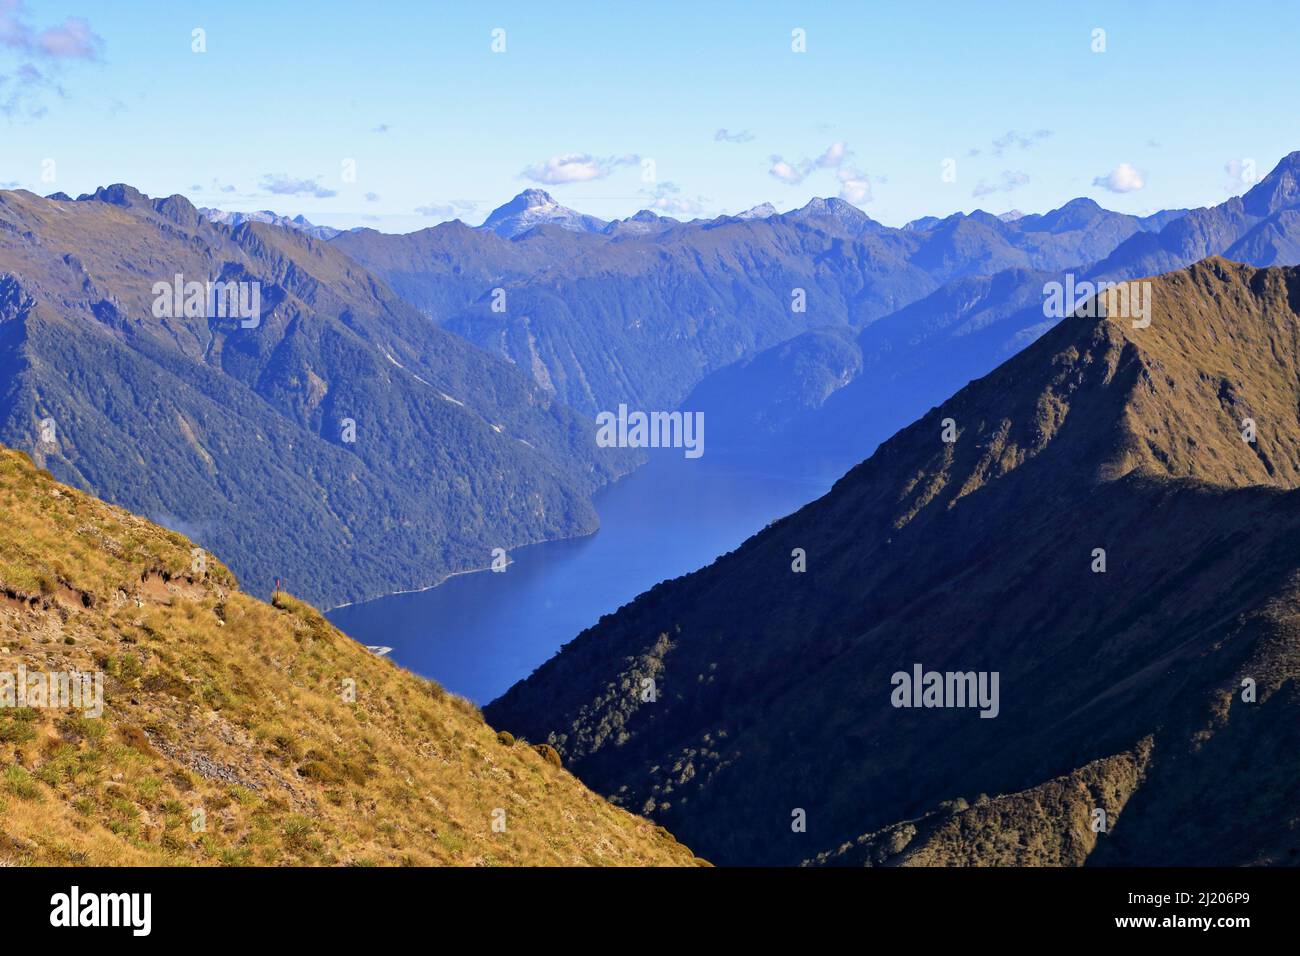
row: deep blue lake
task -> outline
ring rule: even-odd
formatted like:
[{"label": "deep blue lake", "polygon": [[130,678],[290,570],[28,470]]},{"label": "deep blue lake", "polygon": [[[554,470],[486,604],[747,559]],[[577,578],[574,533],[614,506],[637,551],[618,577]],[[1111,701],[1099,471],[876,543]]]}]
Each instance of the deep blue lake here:
[{"label": "deep blue lake", "polygon": [[389,596],[331,611],[327,617],[345,632],[364,644],[389,646],[397,663],[483,705],[531,672],[584,629],[659,582],[705,566],[777,518],[824,494],[838,475],[805,464],[800,472],[744,467],[719,459],[686,460],[680,453],[664,451],[639,470],[598,493],[594,500],[601,519],[600,531],[586,538],[533,545],[511,552],[509,569],[499,573],[486,571],[456,576],[430,590]]}]

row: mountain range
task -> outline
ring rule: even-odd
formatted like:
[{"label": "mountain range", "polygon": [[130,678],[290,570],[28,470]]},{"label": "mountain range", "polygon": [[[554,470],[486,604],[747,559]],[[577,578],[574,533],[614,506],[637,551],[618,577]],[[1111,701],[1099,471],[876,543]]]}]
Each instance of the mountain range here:
[{"label": "mountain range", "polygon": [[[1292,154],[1248,193],[1213,207],[1128,217],[1081,198],[1043,215],[956,214],[888,228],[840,199],[681,223],[648,210],[611,223],[566,209],[541,190],[525,191],[476,228],[454,221],[399,237],[362,229],[326,236],[300,216],[204,214],[181,196],[154,200],[121,183],[78,197],[0,191],[0,443],[23,449],[54,477],[172,529],[61,505],[87,501],[11,459],[10,509],[47,515],[47,532],[21,520],[0,572],[11,611],[53,614],[9,626],[47,656],[55,637],[133,645],[132,662],[106,649],[100,662],[122,685],[222,709],[241,679],[309,639],[343,652],[314,611],[281,593],[279,623],[235,594],[233,576],[187,577],[177,562],[196,545],[218,555],[251,590],[278,584],[326,605],[435,584],[524,544],[595,531],[591,494],[645,460],[636,450],[597,447],[593,414],[618,407],[703,412],[710,452],[789,462],[825,450],[849,469],[829,493],[691,575],[661,584],[588,630],[486,710],[493,724],[548,746],[581,780],[616,804],[655,819],[716,862],[797,864],[1034,863],[1272,864],[1296,858],[1296,559],[1291,545],[1300,462],[1299,272],[1300,154]],[[135,614],[151,595],[205,629],[187,651],[206,661],[231,601],[277,634],[277,651],[207,672],[196,663],[138,685],[151,643],[181,618]],[[1043,306],[1050,282],[1149,280],[1154,308],[1149,327],[1080,310],[1061,321]],[[308,728],[316,758],[279,743],[269,715],[241,712],[241,731],[285,751],[284,767],[248,771],[263,781],[365,773]],[[997,682],[983,707],[932,707],[893,686],[934,673]],[[374,844],[294,836],[275,851],[339,861],[374,852]],[[186,707],[153,698],[141,754],[169,757],[160,727],[193,717]],[[214,308],[210,282],[234,291],[238,315]],[[78,604],[131,616],[85,617],[63,632]],[[126,563],[92,587],[84,575],[126,555]],[[46,793],[15,770],[10,792]],[[415,859],[438,855],[428,842],[405,842]],[[333,674],[338,657],[303,664]],[[167,557],[140,558],[141,540]],[[18,766],[44,769],[33,751]]]},{"label": "mountain range", "polygon": [[1045,216],[1023,216],[1012,225],[1039,236],[1073,235],[1107,236],[1106,241],[1069,243],[1064,258],[1076,257],[1074,264],[1050,264],[1047,259],[956,278],[851,336],[812,330],[706,377],[682,405],[705,413],[712,427],[710,439],[715,452],[781,460],[798,448],[832,456],[845,468],[862,459],[898,428],[1026,346],[1059,320],[1044,313],[1044,286],[1051,282],[1117,281],[1177,270],[1213,254],[1262,267],[1300,264],[1300,153],[1292,153],[1244,195],[1212,207],[1159,213],[1125,226],[1087,200],[1076,200]]},{"label": "mountain range", "polygon": [[1151,324],[1077,313],[895,434],[823,496],[693,574],[661,584],[592,627],[484,711],[493,724],[552,743],[579,777],[611,800],[657,819],[712,861],[729,864],[1295,864],[1300,857],[1300,680],[1300,354],[1300,268],[1261,269],[1213,258],[1153,280]]},{"label": "mountain range", "polygon": [[250,212],[225,211],[200,206],[197,211],[212,222],[233,227],[238,226],[245,222],[259,222],[303,232],[317,239],[328,240],[338,235],[343,231],[331,227],[314,225],[302,215],[291,217],[279,215],[269,210]]},{"label": "mountain range", "polygon": [[[592,416],[616,408],[701,411],[708,423],[708,453],[788,463],[813,453],[846,470],[900,427],[1032,342],[1057,320],[1043,314],[1042,286],[1065,276],[1125,279],[1217,251],[1262,265],[1288,263],[1296,221],[1296,153],[1244,196],[1207,209],[1129,217],[1080,198],[1046,214],[1001,218],[980,211],[886,227],[840,199],[819,199],[784,214],[762,206],[741,215],[682,222],[647,211],[610,223],[570,211],[541,190],[526,190],[476,228],[454,221],[402,236],[355,229],[321,240],[301,215],[201,213],[182,197],[151,199],[122,184],[77,198],[0,192],[0,439],[28,451],[58,477],[187,533],[224,556],[249,587],[264,591],[281,578],[310,600],[329,605],[428,586],[526,543],[589,533],[598,526],[589,495],[644,460],[636,450],[596,448]],[[155,285],[179,276],[257,286],[263,308],[255,328],[208,316],[155,317]]]},{"label": "mountain range", "polygon": [[1088,200],[1077,200],[1052,213],[1007,222],[979,211],[900,229],[885,227],[842,199],[818,199],[786,214],[764,211],[682,223],[647,212],[613,224],[580,217],[539,190],[529,190],[491,214],[479,230],[455,221],[401,236],[360,229],[338,236],[332,242],[436,322],[529,373],[542,388],[587,415],[621,404],[650,409],[675,409],[704,377],[811,330],[834,327],[859,330],[938,290],[947,281],[1009,269],[1061,269],[1101,257],[1134,234],[1161,226],[1179,213],[1140,218],[1107,211]]},{"label": "mountain range", "polygon": [[[333,604],[434,584],[450,573],[489,565],[495,549],[592,532],[598,523],[588,495],[606,481],[636,466],[636,452],[598,448],[588,425],[525,376],[430,322],[335,247],[298,230],[250,221],[233,227],[212,223],[182,197],[154,200],[120,184],[75,201],[42,199],[22,190],[0,194],[0,442],[24,449],[61,479],[188,534],[227,559],[245,583],[265,594],[279,577],[310,600]],[[212,280],[258,295],[261,312],[251,321],[172,309],[172,284]]]}]

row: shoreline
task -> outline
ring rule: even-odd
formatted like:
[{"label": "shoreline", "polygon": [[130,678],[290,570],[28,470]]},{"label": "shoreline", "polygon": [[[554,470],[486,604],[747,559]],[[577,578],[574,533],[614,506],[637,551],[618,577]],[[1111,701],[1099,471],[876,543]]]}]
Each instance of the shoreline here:
[{"label": "shoreline", "polygon": [[[421,593],[440,587],[453,577],[478,573],[491,570],[491,565],[482,567],[465,569],[458,571],[449,572],[433,584],[425,586],[407,589],[403,589],[349,602],[345,602],[322,610],[322,614],[328,615],[334,611],[349,607],[357,606],[399,595]],[[508,561],[507,566],[514,562]]]},{"label": "shoreline", "polygon": [[[597,515],[597,526],[589,533],[541,539],[516,546],[516,551],[541,545],[566,541],[573,541],[593,536],[600,531],[602,522],[596,500],[601,494],[628,478],[640,472],[649,465],[652,459],[648,456],[646,460],[595,489],[588,498]],[[388,592],[355,601],[345,602],[322,610],[323,614],[327,615],[337,610],[369,603],[387,598],[405,594],[423,593],[441,586],[454,577],[490,571],[490,565],[450,572],[432,584],[425,586]],[[508,565],[514,563],[511,552],[507,552]]]},{"label": "shoreline", "polygon": [[[481,573],[493,570],[490,564],[481,567],[471,568],[450,572],[431,585],[388,592],[355,601],[346,602],[321,610],[322,614],[327,615],[337,610],[369,603],[401,595],[427,592],[442,586],[454,577]],[[544,539],[519,545],[515,550],[519,551],[529,548],[567,541],[574,541],[594,536],[600,529],[599,523],[597,528],[588,533]],[[515,563],[512,552],[507,552],[507,567]]]},{"label": "shoreline", "polygon": [[[599,487],[592,495],[590,500],[597,514],[597,526],[589,533],[547,538],[518,545],[515,550],[507,554],[510,565],[514,563],[514,553],[538,546],[568,541],[575,541],[591,537],[599,533],[603,526],[603,516],[600,512],[599,501],[607,493],[633,476],[641,474],[655,462],[652,457],[636,468]],[[387,592],[354,601],[346,602],[323,609],[322,613],[327,615],[337,610],[369,603],[400,595],[422,593],[442,586],[452,578],[492,570],[489,565],[449,572],[432,584]],[[825,494],[841,475],[832,468],[828,475],[799,473],[777,476],[782,480],[802,483],[809,482],[823,487],[809,501],[815,500]],[[719,456],[734,466],[735,460],[730,456]],[[739,473],[744,474],[752,470],[742,467]],[[729,471],[736,472],[733,466]]]}]

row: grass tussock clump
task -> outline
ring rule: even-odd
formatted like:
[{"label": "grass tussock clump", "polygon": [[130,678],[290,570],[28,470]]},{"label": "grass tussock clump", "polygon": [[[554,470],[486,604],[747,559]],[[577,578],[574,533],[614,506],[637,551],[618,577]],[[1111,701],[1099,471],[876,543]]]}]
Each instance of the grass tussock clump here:
[{"label": "grass tussock clump", "polygon": [[[0,865],[693,865],[689,849],[661,839],[649,822],[606,803],[561,769],[553,747],[514,747],[514,737],[488,727],[475,705],[368,652],[304,602],[281,592],[269,605],[241,593],[229,572],[211,556],[196,566],[191,541],[43,477],[19,452],[0,450],[0,671],[102,674],[103,715],[72,707],[0,707]],[[507,830],[492,827],[496,809],[507,811]]]}]

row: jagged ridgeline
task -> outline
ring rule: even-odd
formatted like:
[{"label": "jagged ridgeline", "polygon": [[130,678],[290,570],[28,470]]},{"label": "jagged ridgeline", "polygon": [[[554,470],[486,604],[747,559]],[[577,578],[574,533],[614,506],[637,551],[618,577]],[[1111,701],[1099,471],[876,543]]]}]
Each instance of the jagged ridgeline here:
[{"label": "jagged ridgeline", "polygon": [[[241,593],[228,569],[181,536],[56,482],[19,452],[0,449],[0,790],[0,865],[323,865],[428,864],[489,865],[691,865],[695,857],[662,828],[605,802],[561,768],[553,750],[493,731],[471,704],[367,651],[331,626],[310,606],[284,594],[269,605]],[[72,697],[55,698],[81,674],[103,694]]]},{"label": "jagged ridgeline", "polygon": [[1045,215],[1024,216],[1007,225],[983,214],[920,223],[932,237],[926,266],[974,257],[981,265],[945,281],[938,289],[859,330],[816,328],[708,375],[682,404],[709,419],[711,455],[736,450],[778,462],[813,451],[851,468],[899,428],[1024,348],[1065,314],[1044,309],[1045,287],[1083,281],[1132,279],[1182,268],[1213,255],[1261,267],[1300,264],[1300,153],[1291,153],[1249,191],[1210,208],[1166,211],[1138,220],[1102,209],[1090,200],[1076,199]]},{"label": "jagged ridgeline", "polygon": [[[0,442],[24,449],[57,477],[193,537],[229,561],[247,587],[265,594],[279,577],[310,600],[331,604],[437,583],[450,572],[486,566],[494,549],[591,532],[598,522],[588,494],[638,462],[627,450],[596,448],[593,429],[521,373],[434,325],[334,247],[301,231],[249,221],[232,228],[207,221],[181,196],[152,201],[129,187],[116,185],[76,201],[0,191]],[[212,280],[243,294],[191,304],[190,289]],[[260,314],[249,318],[241,307],[257,304]]]},{"label": "jagged ridgeline", "polygon": [[[1067,318],[1029,347],[899,432],[816,501],[694,574],[660,585],[581,635],[485,711],[494,724],[553,744],[582,780],[626,807],[651,815],[713,861],[728,863],[1045,864],[1295,864],[1300,856],[1300,356],[1300,268],[1254,268],[1212,258],[1150,281],[1150,324],[1119,315]],[[996,717],[952,698],[950,683],[933,698],[895,693],[916,667],[940,674],[998,675]]]},{"label": "jagged ridgeline", "polygon": [[[592,414],[627,402],[632,408],[676,408],[705,376],[813,329],[860,329],[933,292],[949,279],[1010,269],[1061,269],[1100,258],[1136,232],[1156,228],[1177,212],[1142,218],[1106,211],[1090,200],[1075,200],[1053,213],[1007,222],[981,211],[890,229],[842,199],[816,199],[783,215],[770,208],[686,223],[647,212],[609,224],[564,208],[540,190],[528,190],[498,210],[478,230],[455,221],[401,236],[365,229],[343,233],[331,241],[444,327],[519,366],[571,407]],[[725,434],[748,420],[741,409],[710,407]],[[738,403],[769,405],[766,381],[758,393],[727,393]],[[785,388],[799,390],[797,368]]]}]

